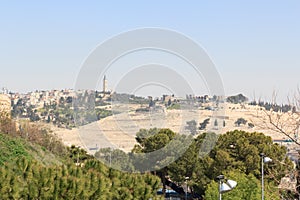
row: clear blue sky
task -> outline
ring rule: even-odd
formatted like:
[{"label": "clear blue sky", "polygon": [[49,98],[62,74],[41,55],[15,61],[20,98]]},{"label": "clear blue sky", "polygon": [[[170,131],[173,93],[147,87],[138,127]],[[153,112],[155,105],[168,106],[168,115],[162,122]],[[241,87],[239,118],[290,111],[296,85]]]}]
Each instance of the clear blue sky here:
[{"label": "clear blue sky", "polygon": [[83,61],[96,46],[108,38],[121,32],[142,27],[158,27],[172,29],[187,35],[204,47],[214,62],[221,75],[227,95],[242,93],[251,98],[256,97],[269,98],[273,90],[277,91],[280,99],[294,91],[300,83],[300,1],[260,1],[255,1],[124,1],[109,1],[105,3],[98,1],[2,1],[0,8],[0,64],[1,68],[0,79],[0,87],[6,87],[11,90],[23,92],[38,89],[50,89],[73,88],[78,72]]}]

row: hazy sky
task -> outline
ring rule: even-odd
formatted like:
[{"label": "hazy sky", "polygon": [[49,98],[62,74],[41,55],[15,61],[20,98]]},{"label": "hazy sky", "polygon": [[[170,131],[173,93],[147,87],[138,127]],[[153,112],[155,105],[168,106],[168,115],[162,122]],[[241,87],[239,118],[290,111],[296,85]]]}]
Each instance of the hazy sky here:
[{"label": "hazy sky", "polygon": [[203,47],[214,62],[222,78],[225,90],[227,95],[242,93],[251,98],[256,97],[269,98],[274,90],[278,92],[278,98],[282,100],[287,94],[292,94],[300,83],[300,1],[218,1],[108,1],[104,3],[100,1],[31,1],[2,1],[0,8],[0,64],[1,68],[0,79],[0,87],[6,87],[10,90],[23,92],[38,89],[52,89],[73,88],[82,64],[92,50],[105,40],[121,32],[143,27],[160,27],[174,30],[184,34],[193,39]]}]

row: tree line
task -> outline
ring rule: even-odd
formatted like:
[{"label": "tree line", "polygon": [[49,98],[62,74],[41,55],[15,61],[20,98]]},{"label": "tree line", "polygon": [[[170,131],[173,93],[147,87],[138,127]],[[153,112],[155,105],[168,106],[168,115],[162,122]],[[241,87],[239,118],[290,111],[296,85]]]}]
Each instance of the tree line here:
[{"label": "tree line", "polygon": [[[204,133],[193,139],[189,146],[177,160],[175,155],[181,151],[178,147],[180,143],[185,142],[188,136],[181,136],[168,129],[143,129],[138,132],[136,138],[137,144],[129,154],[122,153],[122,160],[114,159],[118,150],[109,149],[101,150],[95,156],[111,166],[125,170],[125,166],[133,170],[139,171],[139,167],[143,168],[154,159],[146,156],[149,153],[164,148],[172,141],[175,144],[168,149],[164,149],[163,156],[157,158],[156,166],[157,170],[149,171],[153,174],[159,176],[165,190],[168,177],[176,184],[183,187],[185,183],[185,177],[189,177],[188,185],[190,189],[189,194],[195,197],[200,196],[209,200],[217,199],[218,193],[218,188],[216,178],[219,174],[224,174],[229,178],[237,181],[238,185],[236,189],[227,194],[224,194],[224,199],[247,199],[251,200],[260,198],[260,157],[259,153],[263,152],[273,159],[273,164],[265,166],[266,199],[278,200],[283,196],[290,198],[296,195],[295,191],[279,190],[278,186],[282,177],[295,171],[292,163],[286,156],[287,150],[285,147],[274,144],[271,138],[261,133],[254,132],[252,133],[235,130],[219,136],[213,133]],[[166,166],[161,165],[171,160],[171,162]]]}]

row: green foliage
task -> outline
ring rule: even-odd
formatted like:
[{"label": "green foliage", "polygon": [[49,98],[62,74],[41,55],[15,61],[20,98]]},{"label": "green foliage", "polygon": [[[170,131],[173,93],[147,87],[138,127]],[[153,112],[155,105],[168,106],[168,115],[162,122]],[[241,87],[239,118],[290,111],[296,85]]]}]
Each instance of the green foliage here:
[{"label": "green foliage", "polygon": [[150,111],[150,108],[148,107],[140,107],[142,108],[138,108],[134,111],[137,112],[141,112],[139,113],[148,112]]},{"label": "green foliage", "polygon": [[204,130],[208,124],[210,120],[210,118],[205,119],[202,123],[199,123],[200,127],[199,125],[199,130]]},{"label": "green foliage", "polygon": [[[235,193],[229,194],[224,194],[224,197],[228,199],[255,199],[259,198],[260,192],[259,188],[260,176],[260,158],[259,153],[263,152],[274,160],[272,164],[265,165],[265,184],[266,198],[271,199],[276,199],[275,195],[280,196],[277,187],[280,179],[292,169],[291,161],[286,158],[286,148],[273,143],[270,137],[268,137],[261,133],[250,133],[242,131],[232,131],[218,137],[213,133],[205,133],[199,136],[190,144],[188,149],[183,153],[181,157],[167,166],[155,172],[163,181],[165,175],[169,175],[174,182],[183,183],[185,176],[190,177],[189,186],[193,188],[193,191],[199,194],[205,194],[208,200],[217,198],[217,190],[216,183],[212,182],[218,175],[223,174],[239,182],[239,186],[235,189]],[[137,140],[140,144],[134,147],[134,152],[150,152],[154,150],[160,149],[176,139],[176,134],[169,137],[164,133],[160,133],[160,129],[152,129],[148,130],[140,130],[137,135]],[[141,163],[145,162],[145,158],[141,158]],[[166,160],[168,156],[165,156],[162,161]]]},{"label": "green foliage", "polygon": [[181,109],[181,108],[180,104],[176,103],[172,103],[171,105],[166,108],[172,110],[174,109],[175,110]]},{"label": "green foliage", "polygon": [[172,180],[177,182],[181,182],[185,180],[185,177],[192,177],[194,172],[198,169],[196,168],[199,167],[197,162],[198,160],[198,156],[197,147],[195,142],[193,142],[181,157],[174,162],[172,163],[168,166],[168,173],[172,179]]},{"label": "green foliage", "polygon": [[[228,179],[234,180],[238,183],[236,187],[229,192],[222,194],[222,199],[225,200],[241,200],[239,199],[248,200],[260,200],[261,198],[261,181],[251,174],[247,175],[238,171],[235,170],[228,173],[225,173],[225,177]],[[279,191],[276,186],[273,182],[265,182],[265,193],[264,191],[265,200],[281,200],[280,196]],[[219,186],[217,182],[213,181],[208,185],[208,186],[204,196],[205,200],[213,200],[218,199],[218,188]]]},{"label": "green foliage", "polygon": [[[291,163],[286,156],[286,148],[273,143],[270,138],[261,133],[250,133],[242,131],[232,131],[218,137],[212,133],[203,133],[194,139],[184,135],[179,135],[168,129],[143,129],[138,132],[136,138],[138,143],[129,155],[119,150],[102,149],[95,155],[106,163],[118,169],[129,171],[134,170],[130,162],[134,157],[135,166],[147,166],[149,159],[157,160],[155,173],[159,176],[164,185],[165,176],[169,175],[171,179],[179,184],[183,182],[186,176],[190,177],[189,184],[193,191],[199,194],[204,195],[206,199],[217,199],[218,191],[218,184],[213,181],[217,175],[223,174],[228,178],[238,181],[238,186],[230,192],[223,195],[223,199],[258,199],[260,195],[260,158],[259,153],[263,152],[273,159],[273,163],[265,165],[265,183],[266,199],[278,199],[279,193],[277,186],[280,179],[292,169]],[[0,196],[4,199],[142,199],[157,198],[156,192],[160,184],[159,178],[148,174],[128,174],[107,167],[99,161],[88,156],[85,151],[74,146],[67,148],[45,130],[30,125],[22,126],[20,130],[12,129],[17,126],[13,121],[7,118],[1,118],[0,129],[8,135],[0,134],[0,146],[2,154],[0,158]],[[64,164],[48,165],[38,160],[36,155],[43,153],[46,155],[50,152],[65,158]],[[147,157],[148,153],[157,151],[161,149],[162,155],[154,155],[154,158]],[[83,165],[75,166],[76,161]],[[14,139],[10,136],[18,137],[20,139]],[[182,156],[176,160],[178,154]],[[170,163],[167,167],[164,163]],[[182,146],[188,147],[186,150]],[[36,153],[34,149],[39,149]]]},{"label": "green foliage", "polygon": [[106,165],[122,171],[132,172],[134,169],[133,165],[130,159],[130,156],[121,150],[117,149],[105,148],[103,148],[101,149],[95,153],[95,157],[105,163]]},{"label": "green foliage", "polygon": [[[229,192],[222,194],[222,199],[227,200],[257,200],[261,199],[260,186],[260,181],[253,176],[252,174],[248,175],[241,173],[237,171],[231,171],[230,173],[226,174],[226,178],[237,181],[237,185],[234,189]],[[204,198],[207,200],[213,200],[218,199],[219,194],[218,189],[219,185],[217,182],[213,181],[208,185]],[[270,198],[266,198],[266,200],[271,200]],[[274,200],[280,198],[273,198]]]},{"label": "green foliage", "polygon": [[243,118],[238,118],[235,122],[235,124],[236,126],[245,125],[247,122],[248,121]]},{"label": "green foliage", "polygon": [[197,133],[197,122],[194,120],[190,120],[192,121],[188,121],[186,122],[187,126],[184,128],[187,130],[193,135],[196,135]]},{"label": "green foliage", "polygon": [[[17,117],[24,118],[28,118],[31,122],[39,121],[43,121],[49,123],[53,123],[59,127],[70,128],[87,124],[101,119],[112,115],[112,111],[100,108],[96,108],[95,106],[99,106],[108,105],[108,103],[102,101],[98,93],[90,93],[86,92],[82,94],[78,94],[76,98],[75,107],[73,107],[73,97],[70,96],[65,98],[61,97],[58,102],[44,103],[43,107],[38,109],[34,105],[27,106],[26,102],[21,98],[17,103],[12,105],[12,115],[15,119]],[[76,123],[74,122],[76,118]]]},{"label": "green foliage", "polygon": [[110,169],[104,166],[98,161],[93,160],[87,161],[83,167],[77,167],[73,164],[44,167],[34,161],[29,161],[25,158],[17,160],[15,165],[0,167],[0,194],[2,199],[148,199],[156,196],[156,191],[159,185],[159,181],[156,177],[149,174],[142,175],[140,174],[129,174]]},{"label": "green foliage", "polygon": [[218,126],[218,122],[217,119],[215,119],[214,124],[215,128],[216,127]]},{"label": "green foliage", "polygon": [[78,109],[76,112],[68,107],[64,107],[62,108],[58,108],[54,111],[55,119],[54,124],[68,128],[72,128],[72,127],[85,125],[96,121],[112,115],[113,114],[111,110],[101,109],[102,108],[90,109]]},{"label": "green foliage", "polygon": [[84,161],[92,158],[92,156],[87,154],[87,153],[84,149],[74,146],[76,145],[71,145],[71,147],[67,147],[69,154],[69,158],[75,163],[80,164],[78,163],[83,163]]},{"label": "green foliage", "polygon": [[[188,137],[184,135],[180,135],[175,133],[169,129],[158,129],[154,128],[149,130],[141,129],[137,134],[136,140],[139,144],[135,146],[132,152],[132,156],[135,163],[133,164],[138,168],[135,170],[143,170],[151,168],[155,170],[155,174],[160,177],[163,184],[163,188],[165,188],[165,180],[166,176],[170,173],[178,174],[177,180],[182,178],[189,168],[184,168],[180,165],[179,168],[177,162],[173,163],[177,157],[185,152],[184,148],[190,145],[189,141],[193,141],[193,139]],[[181,164],[187,161],[182,159],[180,163]],[[155,166],[147,166],[150,164],[155,164]],[[173,168],[172,172],[168,169]],[[190,163],[194,162],[191,159]],[[154,152],[160,150],[158,153]],[[198,158],[195,155],[194,158]],[[144,153],[146,154],[139,154]]]},{"label": "green foliage", "polygon": [[263,152],[270,157],[274,159],[272,165],[266,165],[265,169],[266,173],[266,178],[271,178],[279,180],[292,169],[292,165],[290,160],[286,156],[286,148],[277,144],[273,144],[272,139],[268,137],[261,133],[252,132],[252,133],[241,131],[236,130],[225,134],[220,136],[217,144],[213,151],[211,152],[210,157],[214,159],[214,162],[211,167],[211,172],[214,177],[221,173],[229,170],[236,169],[244,173],[248,174],[252,174],[258,178],[259,178],[260,174],[260,158],[259,153]]},{"label": "green foliage", "polygon": [[[1,134],[0,132],[0,147],[1,151],[0,158],[0,166],[5,164],[10,163],[15,160],[15,159],[24,157],[28,160],[35,160],[39,162],[44,165],[48,165],[59,164],[61,163],[63,159],[61,156],[62,154],[63,156],[63,152],[54,152],[56,151],[51,152],[44,147],[46,146],[40,146],[41,142],[40,144],[33,142],[25,140],[18,135],[14,134],[12,137],[10,134]],[[57,157],[53,154],[53,153],[57,153]],[[55,144],[53,148],[57,148],[55,146]]]},{"label": "green foliage", "polygon": [[250,128],[254,128],[255,125],[252,123],[248,123],[248,127]]},{"label": "green foliage", "polygon": [[124,103],[137,104],[149,104],[150,100],[143,97],[136,96],[132,94],[120,93],[113,93],[111,97],[111,100],[114,102]]},{"label": "green foliage", "polygon": [[[124,173],[107,167],[99,161],[94,159],[87,155],[85,151],[74,146],[67,148],[58,149],[59,146],[55,147],[57,139],[53,138],[43,130],[28,125],[19,132],[17,131],[5,134],[0,133],[0,146],[1,150],[0,159],[0,195],[1,199],[150,199],[158,199],[156,193],[160,182],[158,178],[150,174],[134,174]],[[45,164],[44,160],[36,160],[36,158],[41,158],[41,154],[47,159],[47,154],[61,156],[57,160],[63,159],[65,164],[59,163]],[[74,165],[75,161],[79,161],[83,165]],[[117,156],[123,156],[120,152],[116,151]],[[55,155],[49,153],[50,149]],[[16,138],[11,137],[12,134]]]},{"label": "green foliage", "polygon": [[231,96],[227,97],[227,102],[234,103],[234,104],[243,103],[249,100],[248,99],[248,98],[241,94],[239,94],[235,96]]},{"label": "green foliage", "polygon": [[[86,159],[86,152],[73,146],[69,150],[71,159],[78,161],[76,158],[79,154],[79,160],[84,163],[81,168],[72,163],[67,163],[64,165],[50,165],[46,166],[36,160],[29,154],[26,142],[21,139],[13,139],[6,135],[0,134],[0,141],[1,147],[6,151],[2,151],[0,170],[0,193],[1,199],[147,199],[156,197],[156,192],[159,186],[160,181],[156,177],[149,174],[144,175],[123,173],[113,169],[109,169],[100,162],[91,158]],[[6,148],[9,148],[11,154],[7,154]]]},{"label": "green foliage", "polygon": [[290,111],[294,112],[292,113],[296,112],[297,108],[294,106],[289,104],[285,104],[279,105],[275,103],[263,102],[264,101],[255,102],[257,101],[253,101],[248,104],[250,105],[255,105],[253,106],[259,105],[257,106],[263,107],[268,111],[273,110],[271,111],[277,112],[281,112],[286,113]]},{"label": "green foliage", "polygon": [[[135,145],[132,151],[132,156],[135,163],[134,164],[135,166],[139,166],[142,168],[137,170],[142,170],[146,168],[154,161],[156,162],[155,168],[160,169],[164,167],[166,163],[170,162],[170,159],[174,161],[174,155],[171,154],[174,152],[174,142],[178,140],[176,133],[175,133],[169,129],[160,129],[154,128],[149,130],[141,129],[137,134],[136,140],[139,144]],[[160,153],[149,154],[150,152],[154,152],[160,149]],[[167,146],[172,140],[172,145]],[[139,154],[144,153],[146,154]]]},{"label": "green foliage", "polygon": [[32,158],[28,153],[23,141],[17,138],[12,138],[6,135],[2,134],[0,134],[0,151],[1,149],[0,158],[0,165],[4,165],[7,162],[15,159],[19,157],[25,157],[28,159],[32,159]]}]

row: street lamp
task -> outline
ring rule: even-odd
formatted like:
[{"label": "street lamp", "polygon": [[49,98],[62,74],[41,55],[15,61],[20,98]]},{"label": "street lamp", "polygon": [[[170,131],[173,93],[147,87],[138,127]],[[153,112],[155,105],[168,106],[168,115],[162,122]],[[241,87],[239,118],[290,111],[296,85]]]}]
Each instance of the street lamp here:
[{"label": "street lamp", "polygon": [[222,193],[228,192],[229,191],[236,187],[237,183],[236,181],[231,180],[227,180],[227,182],[224,182],[225,178],[224,175],[221,175],[217,176],[217,178],[219,182],[219,200],[222,200]]},{"label": "street lamp", "polygon": [[272,162],[272,159],[266,156],[265,155],[264,153],[260,153],[261,161],[261,199],[264,200],[264,163],[267,163]]}]

